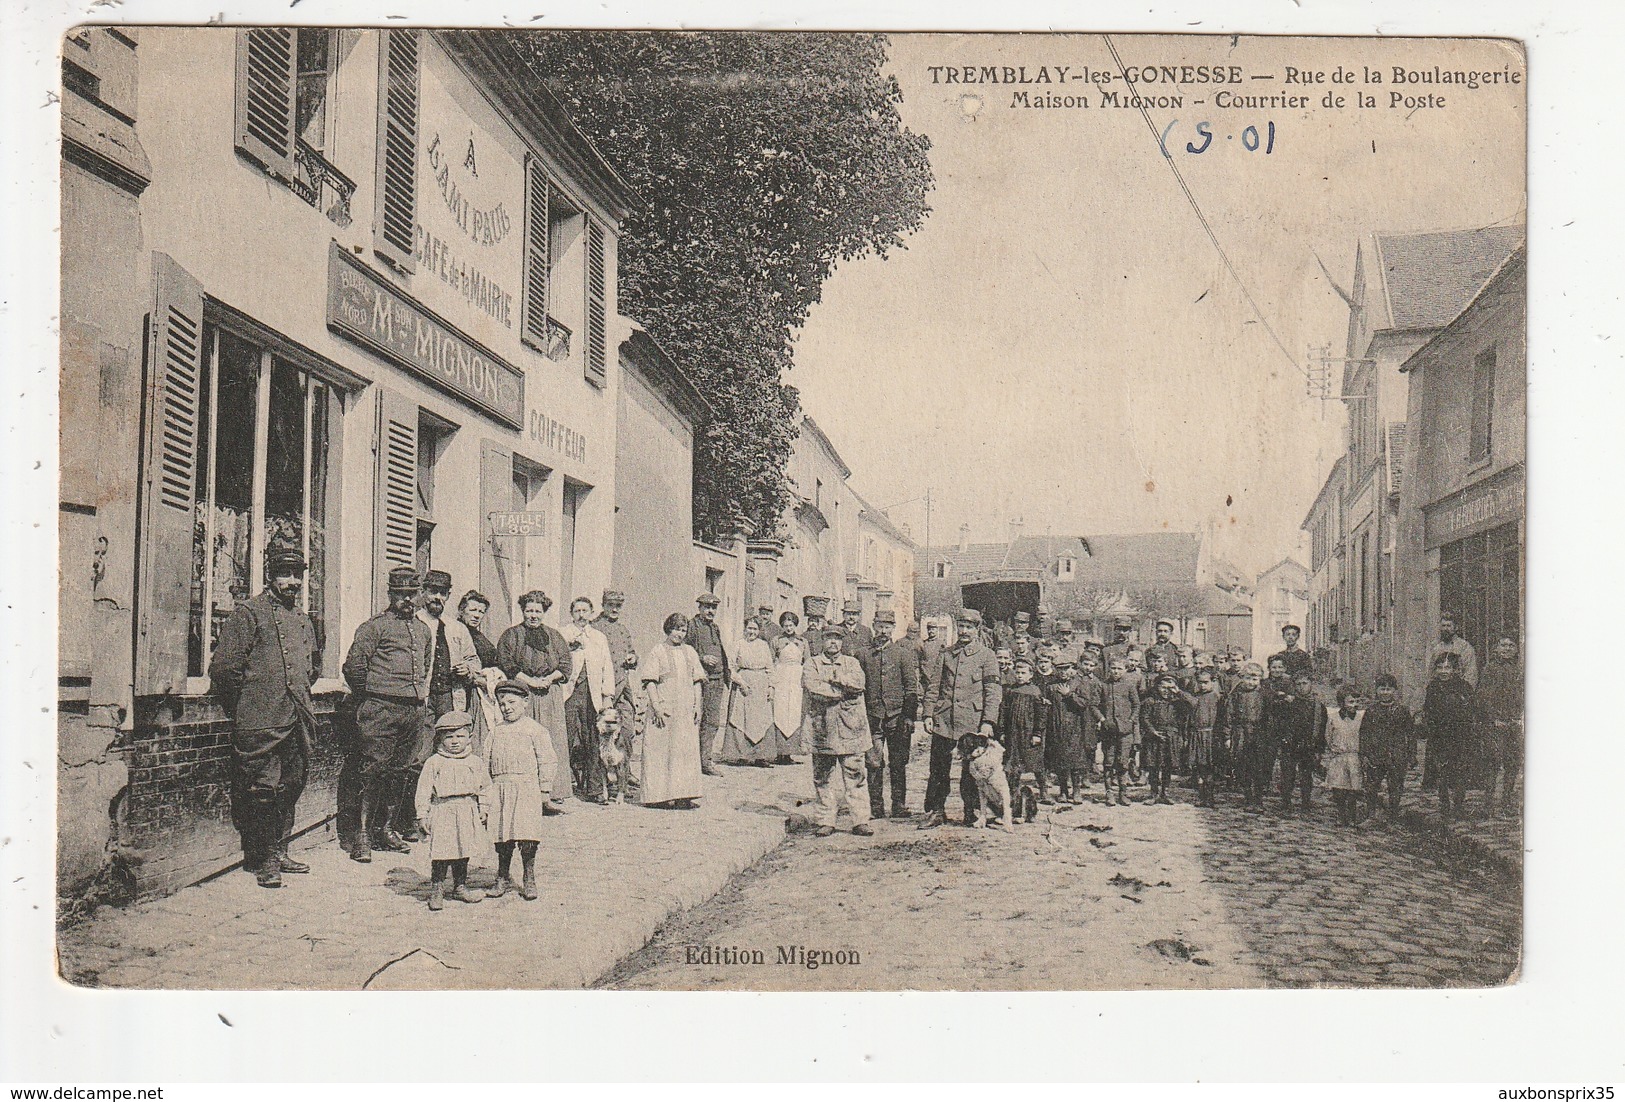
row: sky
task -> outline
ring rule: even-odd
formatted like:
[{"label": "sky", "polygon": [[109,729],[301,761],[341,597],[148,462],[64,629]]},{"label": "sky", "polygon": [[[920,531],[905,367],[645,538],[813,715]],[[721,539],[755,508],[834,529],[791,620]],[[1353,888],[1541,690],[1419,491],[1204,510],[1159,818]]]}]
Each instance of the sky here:
[{"label": "sky", "polygon": [[[1087,78],[1056,85],[948,84],[946,66],[1068,66],[1071,74],[1117,68],[1100,35],[895,35],[890,56],[906,126],[932,139],[933,210],[904,250],[839,266],[798,338],[790,381],[852,469],[854,487],[881,509],[932,493],[931,543],[952,542],[966,523],[973,541],[1004,539],[1018,517],[1026,534],[1194,530],[1213,525],[1215,552],[1254,572],[1301,551],[1299,525],[1342,447],[1343,404],[1309,397],[1304,373],[1310,345],[1342,356],[1349,311],[1316,259],[1349,291],[1359,234],[1522,224],[1525,206],[1524,86],[1392,85],[1392,68],[1523,72],[1517,49],[1498,41],[1114,36],[1112,42],[1132,74],[1143,65],[1241,66],[1241,85],[1141,85],[1143,95],[1184,95],[1183,106],[1149,108],[1197,204],[1282,348],[1274,341],[1204,231],[1139,110],[1105,106]],[[1309,107],[1219,108],[1213,94],[1305,96]],[[1011,107],[1016,90],[1087,96],[1089,109]],[[924,502],[889,510],[924,543]],[[1443,107],[1389,106],[1391,91],[1444,97]],[[1326,75],[1324,83],[1287,87],[1286,66]],[[1243,148],[1248,124],[1260,131],[1259,150]],[[1197,129],[1205,119],[1214,137],[1203,152]],[[1356,91],[1376,97],[1376,108],[1354,107]],[[1382,72],[1384,84],[1364,84],[1365,65]],[[1327,93],[1345,97],[1343,109],[1320,105]],[[1339,65],[1356,79],[1333,84]]]}]

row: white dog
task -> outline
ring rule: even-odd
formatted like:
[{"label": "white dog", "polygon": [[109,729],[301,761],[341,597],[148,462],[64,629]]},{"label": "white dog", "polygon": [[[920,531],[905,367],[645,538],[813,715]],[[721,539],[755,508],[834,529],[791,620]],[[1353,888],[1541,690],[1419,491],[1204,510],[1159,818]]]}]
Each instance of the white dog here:
[{"label": "white dog", "polygon": [[[998,741],[979,736],[972,736],[967,740],[969,744],[968,767],[977,791],[987,826],[991,828],[996,825],[1008,832],[1013,832],[1013,815],[1012,798],[1003,764],[1005,749]],[[999,814],[996,823],[993,816],[995,811]]]}]

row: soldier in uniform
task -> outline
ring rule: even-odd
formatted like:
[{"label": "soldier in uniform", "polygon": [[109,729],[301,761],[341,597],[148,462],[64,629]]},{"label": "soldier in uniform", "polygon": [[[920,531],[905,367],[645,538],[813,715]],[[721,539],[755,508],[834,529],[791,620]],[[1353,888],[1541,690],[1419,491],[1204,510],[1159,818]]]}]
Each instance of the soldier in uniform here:
[{"label": "soldier in uniform", "polygon": [[1133,621],[1126,617],[1117,617],[1114,622],[1114,641],[1105,647],[1103,653],[1103,669],[1108,668],[1111,661],[1115,659],[1122,659],[1126,661],[1129,650],[1136,648],[1132,638],[1133,628]]},{"label": "soldier in uniform", "polygon": [[360,776],[362,821],[351,838],[350,857],[359,862],[370,862],[372,849],[406,853],[411,847],[389,826],[393,811],[403,801],[411,802],[416,796],[403,788],[417,748],[425,738],[432,739],[432,718],[428,704],[428,672],[433,643],[428,626],[417,616],[414,604],[420,580],[411,568],[394,568],[388,576],[388,610],[359,625],[342,670],[358,704],[355,721],[357,728],[356,767]]},{"label": "soldier in uniform", "polygon": [[906,770],[910,756],[913,724],[919,696],[918,656],[908,640],[892,640],[897,615],[891,610],[880,610],[875,613],[871,650],[864,659],[868,715],[877,753],[869,755],[868,772],[869,801],[873,818],[885,818],[885,780],[890,775],[892,818],[906,818]]},{"label": "soldier in uniform", "polygon": [[241,840],[245,869],[254,873],[260,887],[281,887],[281,873],[308,873],[309,866],[286,855],[297,801],[305,785],[314,725],[310,688],[318,672],[319,658],[314,624],[298,604],[307,565],[301,552],[292,548],[273,548],[266,555],[267,588],[251,600],[238,605],[225,624],[209,670],[212,688],[231,697],[233,720],[232,812]]},{"label": "soldier in uniform", "polygon": [[[1003,692],[997,661],[993,652],[980,641],[981,613],[967,608],[956,615],[956,642],[929,671],[923,700],[926,730],[932,736],[924,818],[919,825],[922,830],[940,826],[946,821],[945,810],[955,745],[962,735],[979,735],[994,739]],[[962,763],[961,793],[966,802],[966,821],[975,815],[976,799],[967,764]]]},{"label": "soldier in uniform", "polygon": [[1073,634],[1074,628],[1070,619],[1063,618],[1056,620],[1055,627],[1054,643],[1055,649],[1054,656],[1057,666],[1064,664],[1076,666],[1082,655],[1083,648],[1075,640]]},{"label": "soldier in uniform", "polygon": [[699,656],[707,678],[702,691],[702,711],[700,727],[701,773],[713,776],[721,775],[712,763],[712,753],[724,719],[725,703],[732,680],[728,658],[714,617],[721,600],[714,594],[706,591],[697,597],[698,610],[689,627],[688,643]]}]

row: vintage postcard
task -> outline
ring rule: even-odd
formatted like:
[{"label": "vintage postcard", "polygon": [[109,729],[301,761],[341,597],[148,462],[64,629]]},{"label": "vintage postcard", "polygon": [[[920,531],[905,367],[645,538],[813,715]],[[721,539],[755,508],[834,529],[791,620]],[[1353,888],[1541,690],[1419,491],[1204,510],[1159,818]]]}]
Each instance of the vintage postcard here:
[{"label": "vintage postcard", "polygon": [[62,39],[60,630],[57,870],[59,974],[72,985],[135,989],[1054,990],[1487,987],[1518,982],[1522,958],[1526,65],[1519,42],[1494,39],[1175,35],[551,31],[389,27],[83,25]]}]

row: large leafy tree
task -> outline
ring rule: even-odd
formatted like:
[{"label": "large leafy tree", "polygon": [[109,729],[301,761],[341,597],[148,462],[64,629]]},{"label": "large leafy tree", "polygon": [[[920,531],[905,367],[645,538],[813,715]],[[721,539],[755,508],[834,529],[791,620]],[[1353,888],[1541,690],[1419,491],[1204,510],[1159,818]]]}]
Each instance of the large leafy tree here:
[{"label": "large leafy tree", "polygon": [[837,262],[897,249],[926,216],[932,180],[926,139],[901,125],[899,87],[884,71],[886,40],[880,35],[739,32],[513,32],[536,74],[644,201],[624,225],[618,262],[621,311],[638,319],[693,377],[718,414],[696,443],[695,528],[702,538],[726,535],[747,520],[760,534],[775,532],[788,499],[785,471],[796,433],[797,392],[784,382],[796,334]]}]

